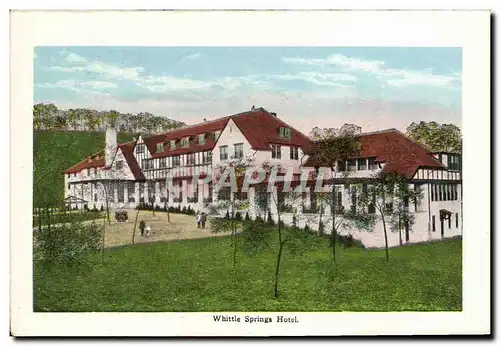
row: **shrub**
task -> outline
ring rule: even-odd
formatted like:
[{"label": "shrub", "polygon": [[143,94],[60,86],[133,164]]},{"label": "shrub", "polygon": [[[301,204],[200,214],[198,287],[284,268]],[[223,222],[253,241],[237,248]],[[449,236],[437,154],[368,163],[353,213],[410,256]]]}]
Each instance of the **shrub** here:
[{"label": "shrub", "polygon": [[304,229],[305,232],[311,232],[311,230],[308,224],[306,222]]},{"label": "shrub", "polygon": [[104,207],[101,203],[100,211],[103,212],[104,211]]},{"label": "shrub", "polygon": [[63,224],[36,232],[34,242],[34,259],[39,263],[46,265],[51,265],[57,263],[70,266],[80,264],[88,258],[88,254],[99,251],[102,246],[102,237],[103,227],[94,222],[89,224],[84,224],[79,222],[68,224]]},{"label": "shrub", "polygon": [[247,212],[244,220],[247,221],[251,221],[249,214],[249,212]]},{"label": "shrub", "polygon": [[297,228],[297,218],[295,214],[293,214],[292,219],[292,228]]},{"label": "shrub", "polygon": [[185,205],[184,207],[183,207],[181,212],[184,214],[187,214],[187,209]]},{"label": "shrub", "polygon": [[230,214],[228,209],[226,212],[226,214],[225,218],[228,219],[230,218]]},{"label": "shrub", "polygon": [[155,206],[155,211],[160,211],[163,209],[158,205]]},{"label": "shrub", "polygon": [[235,214],[235,220],[241,221],[242,219],[242,217],[239,211],[238,210]]},{"label": "shrub", "polygon": [[361,246],[362,244],[359,240],[355,240],[351,234],[346,235],[348,236],[337,234],[337,241],[340,245],[341,244],[346,248],[354,246]]},{"label": "shrub", "polygon": [[273,225],[275,224],[271,214],[271,211],[268,211],[267,222],[269,225]]},{"label": "shrub", "polygon": [[191,215],[191,213],[192,211],[190,206],[188,205],[186,212],[186,214]]}]

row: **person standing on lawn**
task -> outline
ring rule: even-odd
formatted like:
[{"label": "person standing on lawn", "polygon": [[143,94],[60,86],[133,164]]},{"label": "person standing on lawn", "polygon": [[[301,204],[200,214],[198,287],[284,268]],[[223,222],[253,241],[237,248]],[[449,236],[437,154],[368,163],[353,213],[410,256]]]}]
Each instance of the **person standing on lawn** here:
[{"label": "person standing on lawn", "polygon": [[201,215],[201,221],[202,227],[204,230],[205,226],[207,217],[207,214],[204,212],[202,212]]}]

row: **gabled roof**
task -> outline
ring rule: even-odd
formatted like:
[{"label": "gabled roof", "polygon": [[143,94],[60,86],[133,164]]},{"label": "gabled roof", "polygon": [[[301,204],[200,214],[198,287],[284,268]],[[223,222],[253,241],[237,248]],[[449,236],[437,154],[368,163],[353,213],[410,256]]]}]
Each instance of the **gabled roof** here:
[{"label": "gabled roof", "polygon": [[[141,170],[133,153],[136,143],[136,141],[132,141],[130,142],[118,144],[117,149],[115,150],[121,149],[121,150],[129,168],[134,176],[135,180],[146,180]],[[99,168],[106,169],[105,165],[104,150],[102,150],[97,153],[86,158],[79,163],[71,167],[65,171],[66,174],[77,173],[87,168]]]},{"label": "gabled roof", "polygon": [[[307,149],[313,144],[309,137],[308,137],[292,127],[274,115],[262,108],[258,108],[258,109],[240,114],[232,117],[233,121],[247,139],[253,149],[260,150],[269,150],[271,144],[279,144],[289,146],[297,146]],[[280,138],[279,131],[280,127],[288,127],[291,131],[291,139],[284,139]]]},{"label": "gabled roof", "polygon": [[104,151],[105,150],[102,150],[86,158],[77,164],[71,167],[65,171],[66,174],[77,173],[86,168],[92,168],[103,167],[105,166]]},{"label": "gabled roof", "polygon": [[[246,138],[252,148],[256,150],[271,150],[270,144],[275,144],[301,147],[306,150],[311,147],[312,142],[308,137],[284,122],[276,116],[270,113],[263,108],[256,108],[256,109],[213,120],[171,131],[164,134],[147,137],[143,139],[153,158],[165,157],[207,150],[212,150],[215,146],[216,142],[211,136],[207,136],[204,144],[198,144],[198,140],[197,136],[201,134],[209,134],[219,130],[222,131],[226,126],[229,120],[232,120]],[[173,151],[169,147],[170,140],[180,140],[187,137],[195,137],[188,148],[184,148],[177,146]],[[286,140],[279,137],[279,127],[286,127],[291,129],[291,138]],[[157,144],[161,142],[165,142],[165,148],[163,152],[157,153]]]},{"label": "gabled roof", "polygon": [[130,169],[136,180],[146,180],[146,179],[134,155],[134,149],[137,141],[132,141],[134,142],[128,142],[123,144],[119,144],[118,147],[121,148],[124,157],[126,161],[128,166]]},{"label": "gabled roof", "polygon": [[[445,168],[445,166],[432,156],[432,153],[420,145],[412,141],[399,131],[395,129],[390,129],[386,130],[361,134],[359,138],[361,146],[360,153],[357,157],[364,158],[375,157],[377,162],[386,163],[382,171],[386,173],[402,173],[406,178],[411,179],[420,167],[433,168]],[[312,166],[312,161],[310,158],[303,166]]]},{"label": "gabled roof", "polygon": [[[170,140],[180,140],[187,137],[197,136],[201,134],[209,134],[214,132],[223,130],[231,116],[217,119],[212,121],[208,121],[198,124],[181,128],[163,134],[142,138],[149,151],[155,158],[175,155],[179,155],[185,153],[182,149],[187,149],[178,146],[175,150],[170,150],[169,147]],[[206,142],[201,149],[200,146],[196,146],[194,151],[207,150],[211,150],[215,145],[214,140]],[[154,156],[157,151],[157,143],[165,142],[165,151],[160,153],[160,156]],[[199,139],[195,138],[195,145]]]}]

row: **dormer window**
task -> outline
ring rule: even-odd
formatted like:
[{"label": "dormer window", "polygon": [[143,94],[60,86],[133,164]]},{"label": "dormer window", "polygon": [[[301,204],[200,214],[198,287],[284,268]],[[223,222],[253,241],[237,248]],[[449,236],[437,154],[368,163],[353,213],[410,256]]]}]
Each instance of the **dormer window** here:
[{"label": "dormer window", "polygon": [[215,131],[213,134],[214,140],[218,140],[218,139],[220,135],[221,131],[217,130],[219,131]]},{"label": "dormer window", "polygon": [[186,137],[182,139],[181,142],[181,146],[184,147],[189,147],[189,137]]},{"label": "dormer window", "polygon": [[205,144],[205,134],[202,134],[198,135],[198,143],[201,144]]},{"label": "dormer window", "polygon": [[163,152],[164,150],[164,143],[162,142],[158,143],[157,144],[157,152]]},{"label": "dormer window", "polygon": [[284,127],[280,127],[279,130],[279,134],[281,139],[291,139],[291,132],[290,128]]},{"label": "dormer window", "polygon": [[176,142],[175,140],[171,140],[170,143],[170,149],[173,150],[176,148]]},{"label": "dormer window", "polygon": [[116,161],[115,166],[116,164],[116,170],[121,170],[123,167],[123,161]]}]

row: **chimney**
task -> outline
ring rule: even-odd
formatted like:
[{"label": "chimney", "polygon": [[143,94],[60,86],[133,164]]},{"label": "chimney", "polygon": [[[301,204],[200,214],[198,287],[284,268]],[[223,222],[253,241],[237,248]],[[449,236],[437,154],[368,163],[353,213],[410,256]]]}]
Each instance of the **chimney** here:
[{"label": "chimney", "polygon": [[271,115],[275,117],[277,117],[277,113],[273,112],[270,112]]},{"label": "chimney", "polygon": [[117,132],[115,128],[109,127],[108,127],[106,131],[105,154],[105,166],[109,167],[112,163],[114,159],[114,156],[116,152],[117,142]]}]

